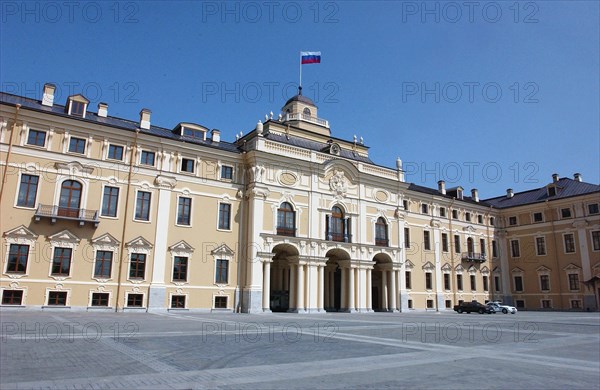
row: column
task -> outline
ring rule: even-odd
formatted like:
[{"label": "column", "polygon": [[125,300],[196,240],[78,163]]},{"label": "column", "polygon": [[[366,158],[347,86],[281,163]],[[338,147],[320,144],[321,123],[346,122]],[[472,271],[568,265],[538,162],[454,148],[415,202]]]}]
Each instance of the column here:
[{"label": "column", "polygon": [[381,298],[380,308],[385,311],[388,307],[387,300],[387,289],[388,291],[387,284],[387,273],[386,269],[381,271],[382,277],[382,290],[380,294]]},{"label": "column", "polygon": [[366,305],[367,311],[372,311],[372,270],[367,268],[366,273],[366,286],[367,284],[366,291],[367,301]]},{"label": "column", "polygon": [[503,304],[508,305],[513,305],[513,300],[510,287],[510,276],[511,274],[508,257],[508,248],[506,232],[505,230],[497,232],[499,239],[498,238],[500,260],[501,274],[501,285],[502,295]]},{"label": "column", "polygon": [[289,288],[289,311],[295,311],[296,308],[297,310],[296,301],[296,269],[297,265],[295,264],[290,264]]},{"label": "column", "polygon": [[346,277],[347,269],[345,268],[341,268],[341,301],[340,306],[341,310],[347,309],[348,308],[347,301],[347,294],[348,292],[346,288]]},{"label": "column", "polygon": [[264,261],[263,278],[263,296],[262,300],[263,312],[270,312],[270,277],[271,261]]},{"label": "column", "polygon": [[404,239],[404,229],[405,225],[404,216],[403,212],[398,212],[398,230],[397,234],[399,246],[401,248],[399,252],[399,261],[401,265],[399,283],[397,284],[400,294],[400,302],[399,306],[401,311],[408,311],[408,295],[406,289],[405,281],[406,261],[406,251]]},{"label": "column", "polygon": [[349,268],[348,271],[349,275],[348,290],[349,294],[348,295],[349,298],[348,307],[351,312],[356,310],[355,309],[355,292],[354,279],[355,281],[354,275],[355,277],[354,272],[355,270],[353,268]]},{"label": "column", "polygon": [[391,311],[395,311],[396,309],[396,296],[397,292],[396,287],[396,271],[391,269],[390,274],[391,278],[390,279],[390,291],[389,298],[390,296],[389,305],[389,310]]},{"label": "column", "polygon": [[325,270],[324,266],[319,265],[317,270],[318,272],[318,295],[317,308],[319,311],[323,311],[324,307],[324,297],[325,285],[324,274]]},{"label": "column", "polygon": [[246,284],[243,289],[243,312],[252,313],[262,312],[262,291],[264,286],[262,286],[263,279],[261,262],[258,258],[258,253],[259,243],[263,241],[260,236],[263,226],[263,216],[264,200],[268,194],[268,190],[254,187],[248,192],[248,231],[247,246],[248,252],[246,262],[247,266],[246,273]]},{"label": "column", "polygon": [[329,270],[324,267],[323,266],[322,272],[324,273],[324,277],[323,296],[327,291],[327,299],[324,299],[324,307],[329,307],[329,297],[330,299],[329,292],[329,282],[330,284],[329,275]]},{"label": "column", "polygon": [[305,307],[304,298],[304,265],[300,264],[298,264],[296,290],[297,290],[296,296],[297,300],[297,304],[296,306],[299,312],[304,311]]},{"label": "column", "polygon": [[334,308],[335,304],[335,268],[331,270],[330,269],[329,276],[330,281],[329,286],[329,306],[330,308]]},{"label": "column", "polygon": [[[573,226],[577,228],[579,248],[581,263],[583,280],[586,281],[592,279],[591,267],[589,253],[587,242],[587,237],[589,233],[585,231],[588,224],[584,219],[573,223]],[[597,310],[595,296],[595,291],[591,291],[586,288],[583,291],[584,296],[583,307],[585,309]]]},{"label": "column", "polygon": [[436,311],[444,310],[445,306],[442,283],[443,276],[441,270],[441,236],[439,226],[440,226],[438,221],[433,222],[433,234],[434,242],[433,244],[435,260],[435,277],[436,299]]}]

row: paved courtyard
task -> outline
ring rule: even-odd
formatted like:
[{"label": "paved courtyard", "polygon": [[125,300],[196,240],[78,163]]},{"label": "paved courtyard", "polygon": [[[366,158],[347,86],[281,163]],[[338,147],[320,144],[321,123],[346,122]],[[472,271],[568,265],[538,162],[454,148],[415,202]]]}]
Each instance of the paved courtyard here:
[{"label": "paved courtyard", "polygon": [[600,315],[596,313],[561,313],[521,312],[515,315],[491,315],[444,313],[401,313],[299,315],[286,313],[267,315],[211,314],[85,313],[54,311],[3,311],[1,315],[0,389],[21,388],[120,389],[145,388],[159,389],[224,388],[263,389],[336,388],[457,388],[600,389]]}]

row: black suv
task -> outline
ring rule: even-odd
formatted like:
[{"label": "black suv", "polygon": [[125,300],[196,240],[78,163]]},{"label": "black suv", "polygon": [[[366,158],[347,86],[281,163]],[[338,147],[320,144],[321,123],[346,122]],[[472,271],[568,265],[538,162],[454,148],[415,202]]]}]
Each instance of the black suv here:
[{"label": "black suv", "polygon": [[464,312],[469,313],[473,312],[477,312],[481,314],[487,313],[488,314],[494,313],[493,309],[476,301],[470,302],[464,302],[458,305],[454,305],[454,311],[458,312],[459,314]]}]

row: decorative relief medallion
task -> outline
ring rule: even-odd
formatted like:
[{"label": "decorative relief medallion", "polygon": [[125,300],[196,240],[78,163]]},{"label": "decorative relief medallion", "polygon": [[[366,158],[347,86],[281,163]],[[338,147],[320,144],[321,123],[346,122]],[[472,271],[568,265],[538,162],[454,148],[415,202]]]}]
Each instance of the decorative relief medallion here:
[{"label": "decorative relief medallion", "polygon": [[388,201],[389,197],[387,193],[385,191],[381,190],[377,190],[375,193],[374,198],[379,202],[383,203]]},{"label": "decorative relief medallion", "polygon": [[348,183],[343,171],[334,170],[334,174],[329,181],[330,188],[336,196],[345,196],[348,190]]},{"label": "decorative relief medallion", "polygon": [[279,177],[279,182],[283,185],[287,186],[291,186],[295,185],[298,181],[298,178],[294,173],[290,172],[282,172]]}]

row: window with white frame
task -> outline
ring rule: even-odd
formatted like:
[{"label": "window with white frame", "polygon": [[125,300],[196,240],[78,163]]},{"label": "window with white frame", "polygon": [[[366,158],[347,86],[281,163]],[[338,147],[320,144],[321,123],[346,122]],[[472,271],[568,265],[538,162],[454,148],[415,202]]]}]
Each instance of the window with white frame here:
[{"label": "window with white frame", "polygon": [[2,293],[2,299],[1,304],[4,305],[22,305],[23,303],[23,290],[13,290],[5,289]]},{"label": "window with white frame", "polygon": [[560,214],[562,219],[566,219],[571,218],[571,209],[569,208],[561,208],[560,210]]},{"label": "window with white frame", "polygon": [[224,180],[232,180],[233,176],[233,167],[228,165],[222,165],[221,168],[221,179]]},{"label": "window with white frame", "polygon": [[175,282],[186,282],[188,277],[188,257],[184,256],[175,256],[173,259],[173,273],[172,280]]},{"label": "window with white frame", "polygon": [[181,161],[181,165],[180,170],[181,172],[190,173],[194,173],[195,169],[195,161],[194,159],[186,158],[182,158]]},{"label": "window with white frame", "polygon": [[537,237],[535,238],[536,244],[536,255],[538,256],[542,256],[546,255],[546,248],[545,237]]},{"label": "window with white frame", "polygon": [[7,264],[5,272],[9,274],[26,274],[28,262],[30,246],[21,244],[10,244]]},{"label": "window with white frame", "polygon": [[113,251],[105,250],[97,250],[96,253],[94,269],[94,278],[107,279],[111,279],[112,271],[113,255]]},{"label": "window with white frame", "polygon": [[136,197],[135,217],[134,218],[135,220],[144,221],[150,221],[151,192],[143,191],[138,191]]},{"label": "window with white frame", "polygon": [[101,212],[101,216],[108,217],[117,217],[117,211],[119,196],[120,191],[118,187],[105,186],[103,192],[102,205]]},{"label": "window with white frame", "polygon": [[70,153],[85,154],[86,148],[87,140],[82,138],[74,137],[71,136],[69,141],[69,145],[68,150]]},{"label": "window with white frame", "polygon": [[509,224],[510,226],[514,226],[517,225],[517,217],[515,216],[510,216],[509,219]]},{"label": "window with white frame", "polygon": [[91,302],[91,306],[94,307],[108,307],[109,305],[109,300],[110,294],[108,293],[102,293],[96,292],[98,293],[92,293]]},{"label": "window with white frame", "polygon": [[588,207],[588,215],[593,215],[600,214],[600,210],[599,205],[598,203],[592,203],[587,205]]},{"label": "window with white frame", "polygon": [[154,166],[155,164],[155,152],[150,151],[146,150],[142,150],[140,157],[140,163],[141,165]]},{"label": "window with white frame", "polygon": [[519,240],[512,240],[510,241],[511,247],[511,255],[513,258],[517,258],[520,257],[520,249]]},{"label": "window with white frame", "polygon": [[536,223],[540,223],[544,221],[543,213],[541,212],[537,212],[533,213],[533,222]]},{"label": "window with white frame", "polygon": [[567,233],[563,235],[564,245],[564,249],[565,253],[575,253],[575,241],[574,234],[572,233]]},{"label": "window with white frame", "polygon": [[46,143],[47,133],[46,131],[31,129],[29,129],[28,134],[27,141],[27,145],[42,147],[45,147]]},{"label": "window with white frame", "polygon": [[522,292],[524,287],[523,286],[523,279],[522,275],[513,275],[514,287],[514,291],[517,292]]},{"label": "window with white frame", "polygon": [[442,217],[446,217],[446,208],[444,207],[440,207],[439,210],[439,216]]},{"label": "window with white frame", "polygon": [[178,225],[189,226],[191,225],[191,212],[192,198],[182,196],[178,198],[177,222]]},{"label": "window with white frame", "polygon": [[548,274],[540,274],[539,277],[540,286],[540,290],[543,292],[550,291],[550,279]]},{"label": "window with white frame", "polygon": [[572,291],[579,291],[580,287],[579,280],[579,273],[568,273],[568,278],[569,290]]},{"label": "window with white frame", "polygon": [[34,208],[36,204],[37,193],[39,180],[39,176],[36,175],[22,174],[17,197],[17,201],[16,206],[23,207]]},{"label": "window with white frame", "polygon": [[124,147],[120,145],[110,144],[109,143],[107,158],[110,159],[120,161],[123,161]]},{"label": "window with white frame", "polygon": [[231,230],[231,204],[227,203],[219,203],[218,224],[218,229],[223,230]]},{"label": "window with white frame", "polygon": [[215,283],[218,284],[228,284],[229,264],[229,260],[225,259],[217,259],[216,262]]},{"label": "window with white frame", "polygon": [[593,231],[591,232],[592,238],[592,247],[593,251],[600,251],[600,231]]}]

